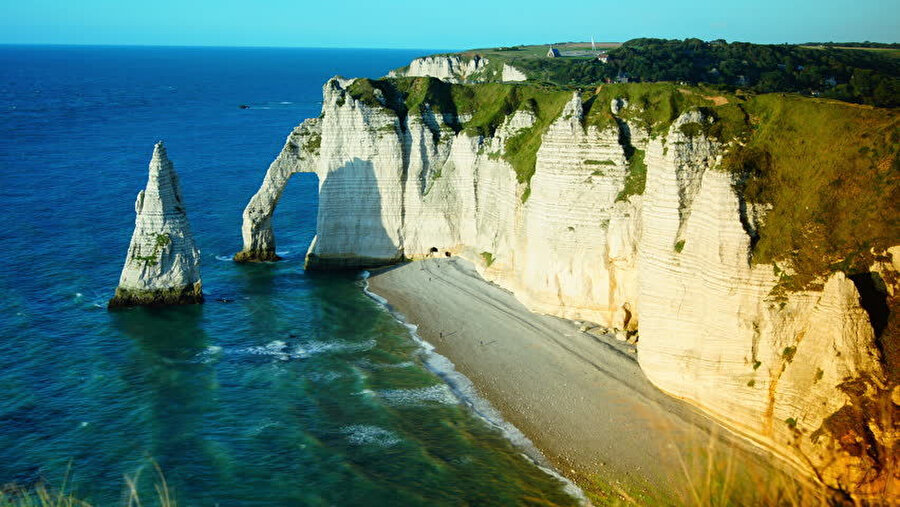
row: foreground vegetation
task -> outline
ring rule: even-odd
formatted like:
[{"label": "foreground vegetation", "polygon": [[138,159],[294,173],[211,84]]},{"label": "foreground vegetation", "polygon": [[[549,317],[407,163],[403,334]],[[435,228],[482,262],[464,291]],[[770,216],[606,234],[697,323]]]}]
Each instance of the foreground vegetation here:
[{"label": "foreground vegetation", "polygon": [[[57,489],[42,482],[31,488],[25,488],[14,484],[0,485],[0,507],[93,507],[91,503],[80,498],[68,489],[68,474],[61,484]],[[132,475],[126,475],[121,505],[128,507],[140,507],[145,504],[160,507],[176,507],[177,503],[174,494],[157,463],[153,460],[152,465],[157,476],[153,482],[154,497],[149,499],[140,495],[140,471]]]}]

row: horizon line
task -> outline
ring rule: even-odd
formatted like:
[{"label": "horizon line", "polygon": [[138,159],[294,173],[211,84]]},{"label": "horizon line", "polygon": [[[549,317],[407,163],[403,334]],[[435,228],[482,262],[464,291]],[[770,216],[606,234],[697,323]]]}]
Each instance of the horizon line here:
[{"label": "horizon line", "polygon": [[[20,46],[37,47],[78,47],[117,48],[178,48],[243,49],[286,49],[361,50],[394,50],[403,51],[416,50],[446,52],[458,52],[505,47],[528,46],[549,46],[563,44],[589,44],[591,41],[555,41],[529,44],[525,43],[506,45],[489,45],[478,47],[436,48],[405,46],[401,47],[367,46],[267,45],[266,44],[234,45],[206,44],[147,44],[125,43],[63,43],[41,42],[0,42],[0,47]],[[898,42],[884,42],[868,40],[859,40],[787,42],[755,42],[723,39],[730,43],[747,43],[759,45],[790,45],[801,46],[811,44],[836,44],[849,43],[898,44]],[[623,44],[623,41],[602,41],[597,44]],[[684,40],[682,39],[671,39],[661,38],[665,40]]]},{"label": "horizon line", "polygon": [[53,47],[79,47],[136,48],[201,48],[256,49],[324,49],[403,50],[465,51],[467,49],[412,47],[378,47],[348,46],[290,46],[268,45],[227,45],[205,44],[162,44],[100,43],[44,43],[22,42],[0,42],[0,47],[8,46]]}]

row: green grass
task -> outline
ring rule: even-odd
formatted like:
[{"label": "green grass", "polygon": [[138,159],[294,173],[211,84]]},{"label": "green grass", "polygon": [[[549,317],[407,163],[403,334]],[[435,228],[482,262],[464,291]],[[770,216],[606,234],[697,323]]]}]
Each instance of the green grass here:
[{"label": "green grass", "polygon": [[[670,126],[681,114],[692,109],[705,108],[706,112],[717,118],[722,117],[725,122],[743,121],[743,114],[737,114],[735,105],[714,106],[714,100],[706,97],[723,96],[732,104],[738,98],[713,89],[702,87],[681,86],[673,83],[619,83],[599,86],[585,95],[585,108],[584,123],[585,127],[594,126],[602,129],[615,127],[615,120],[610,110],[610,104],[615,99],[626,99],[629,105],[617,115],[632,124],[649,130],[653,136],[660,136],[668,132]],[[733,137],[734,133],[730,130],[715,129],[707,132],[717,137]]]},{"label": "green grass", "polygon": [[495,259],[492,253],[490,252],[485,251],[480,254],[485,263],[485,267],[489,267],[494,263]]},{"label": "green grass", "polygon": [[319,152],[321,145],[321,140],[322,138],[320,133],[315,133],[310,135],[303,147],[304,151],[310,154],[317,155]]},{"label": "green grass", "polygon": [[772,205],[753,248],[753,261],[757,263],[789,262],[796,274],[782,277],[789,288],[807,288],[819,277],[838,270],[851,273],[867,271],[875,257],[872,251],[883,251],[900,237],[900,189],[900,164],[897,157],[900,146],[900,124],[896,111],[781,94],[755,96],[742,105],[749,115],[751,128],[743,147],[734,147],[726,156],[723,167],[737,177],[736,189],[748,202]]},{"label": "green grass", "polygon": [[647,168],[644,161],[645,151],[636,149],[629,160],[629,170],[626,176],[624,187],[619,193],[616,198],[616,202],[627,200],[630,196],[637,195],[642,195],[645,189],[646,182]]}]

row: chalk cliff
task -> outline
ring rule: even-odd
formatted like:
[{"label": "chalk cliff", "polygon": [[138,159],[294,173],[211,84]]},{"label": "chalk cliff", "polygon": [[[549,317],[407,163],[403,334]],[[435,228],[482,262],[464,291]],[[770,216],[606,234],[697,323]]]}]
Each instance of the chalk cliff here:
[{"label": "chalk cliff", "polygon": [[184,205],[178,178],[162,142],[157,142],[149,166],[149,176],[145,189],[139,192],[135,204],[135,227],[124,266],[115,295],[109,302],[109,308],[142,305],[163,305],[199,303],[203,301],[200,272],[200,254],[194,242]]},{"label": "chalk cliff", "polygon": [[[553,120],[545,122],[547,107],[525,99],[505,112],[490,132],[472,132],[473,114],[434,106],[438,100],[407,110],[380,90],[366,99],[350,93],[354,81],[335,78],[324,85],[322,116],[295,128],[244,214],[244,250],[251,258],[272,259],[275,251],[270,218],[286,180],[294,172],[312,172],[318,175],[320,193],[316,235],[307,254],[307,269],[367,267],[448,252],[472,260],[485,278],[506,287],[533,311],[593,322],[618,331],[640,331],[639,364],[660,389],[689,401],[829,486],[864,493],[878,491],[893,479],[889,470],[896,427],[860,407],[881,403],[896,383],[886,373],[881,341],[855,283],[839,271],[827,276],[820,286],[772,297],[781,279],[772,264],[752,262],[753,223],[763,220],[765,209],[748,202],[736,191],[736,176],[720,168],[728,144],[705,132],[717,123],[716,115],[696,108],[683,111],[660,132],[629,113],[640,107],[619,98],[605,103],[601,123],[585,117],[589,100],[573,92]],[[527,178],[507,148],[537,131],[540,135],[531,177]],[[884,280],[897,280],[898,248],[882,255]],[[880,414],[897,410],[889,403]]]},{"label": "chalk cliff", "polygon": [[515,67],[506,63],[493,62],[486,58],[476,55],[469,57],[465,57],[457,55],[434,55],[413,60],[408,67],[391,71],[387,77],[434,77],[446,81],[456,83],[487,81],[499,81],[510,82],[527,80],[527,76],[521,71]]}]

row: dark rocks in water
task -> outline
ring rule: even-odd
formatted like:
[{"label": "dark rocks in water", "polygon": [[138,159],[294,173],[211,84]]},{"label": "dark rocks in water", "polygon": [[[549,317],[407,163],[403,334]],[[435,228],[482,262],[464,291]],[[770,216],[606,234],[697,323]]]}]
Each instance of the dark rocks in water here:
[{"label": "dark rocks in water", "polygon": [[267,250],[253,251],[244,250],[234,255],[233,260],[239,263],[262,262],[271,262],[278,261],[282,259],[280,256],[276,255],[274,250]]},{"label": "dark rocks in water", "polygon": [[108,303],[109,309],[139,306],[148,306],[152,307],[203,303],[204,299],[200,281],[192,285],[179,288],[143,290],[118,287],[113,298]]},{"label": "dark rocks in water", "polygon": [[240,107],[238,108],[243,109],[249,109],[250,107],[251,106],[244,104],[242,104],[238,106]]}]

